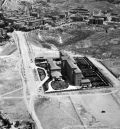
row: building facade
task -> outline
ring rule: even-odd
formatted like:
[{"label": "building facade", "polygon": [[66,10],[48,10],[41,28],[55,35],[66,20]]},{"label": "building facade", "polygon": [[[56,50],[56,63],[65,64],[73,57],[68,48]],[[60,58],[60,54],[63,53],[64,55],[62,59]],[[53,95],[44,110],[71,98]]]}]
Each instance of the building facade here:
[{"label": "building facade", "polygon": [[63,52],[60,53],[61,57],[61,63],[62,61],[61,65],[62,73],[70,83],[71,84],[76,86],[80,86],[81,81],[83,77],[81,70],[79,69],[75,61],[72,57],[70,57]]}]

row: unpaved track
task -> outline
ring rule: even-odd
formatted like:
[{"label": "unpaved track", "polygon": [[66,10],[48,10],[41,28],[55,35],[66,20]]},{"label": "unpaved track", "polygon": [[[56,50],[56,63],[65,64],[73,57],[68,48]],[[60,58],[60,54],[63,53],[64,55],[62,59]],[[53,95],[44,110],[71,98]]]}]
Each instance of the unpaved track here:
[{"label": "unpaved track", "polygon": [[[17,31],[15,31],[13,35],[14,38],[21,56],[23,65],[22,70],[23,72],[24,70],[24,77],[22,73],[21,74],[23,85],[23,96],[28,110],[36,124],[38,129],[43,129],[39,120],[38,119],[36,113],[35,115],[34,106],[34,100],[37,94],[37,90],[36,81],[35,83],[33,72],[31,66],[32,61],[31,58],[32,54],[30,50],[30,46],[29,48],[26,40],[25,33]],[[27,99],[27,90],[29,91],[30,95],[30,100]]]}]

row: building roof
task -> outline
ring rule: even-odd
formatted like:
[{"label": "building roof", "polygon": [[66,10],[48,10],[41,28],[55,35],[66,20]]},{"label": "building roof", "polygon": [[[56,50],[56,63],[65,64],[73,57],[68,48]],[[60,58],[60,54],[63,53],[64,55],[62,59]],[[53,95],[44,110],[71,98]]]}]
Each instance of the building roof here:
[{"label": "building roof", "polygon": [[23,21],[17,21],[19,22],[15,22],[14,24],[19,25],[24,25],[26,23]]},{"label": "building roof", "polygon": [[91,83],[90,79],[82,79],[81,82],[82,84]]},{"label": "building roof", "polygon": [[99,18],[107,18],[107,16],[94,16],[92,17]]},{"label": "building roof", "polygon": [[70,59],[72,62],[76,64],[76,62],[73,57],[68,55],[68,54],[63,51],[60,51],[60,55],[62,56],[61,59],[64,60]]},{"label": "building roof", "polygon": [[43,19],[33,19],[35,20],[27,21],[25,22],[33,23],[41,21],[43,21]]},{"label": "building roof", "polygon": [[31,16],[22,16],[19,18],[15,16],[16,17],[10,17],[9,19],[16,21],[28,20],[35,19],[35,17]]},{"label": "building roof", "polygon": [[91,18],[88,20],[104,20],[104,18]]},{"label": "building roof", "polygon": [[61,70],[61,69],[58,65],[57,67],[55,60],[54,62],[52,58],[48,58],[47,61],[49,63],[51,71],[54,70]]},{"label": "building roof", "polygon": [[77,66],[76,69],[73,71],[77,74],[78,73],[82,73],[82,72]]},{"label": "building roof", "polygon": [[67,62],[72,69],[76,69],[76,64],[74,64],[74,61],[73,63],[71,59],[67,59]]},{"label": "building roof", "polygon": [[61,57],[62,56],[68,56],[68,54],[63,51],[62,49],[60,52]]},{"label": "building roof", "polygon": [[61,73],[57,71],[53,71],[51,74],[52,77],[54,78],[58,78],[62,77],[62,74]]},{"label": "building roof", "polygon": [[78,7],[77,8],[73,8],[70,10],[74,10],[85,11],[89,12],[90,11],[84,8]]}]

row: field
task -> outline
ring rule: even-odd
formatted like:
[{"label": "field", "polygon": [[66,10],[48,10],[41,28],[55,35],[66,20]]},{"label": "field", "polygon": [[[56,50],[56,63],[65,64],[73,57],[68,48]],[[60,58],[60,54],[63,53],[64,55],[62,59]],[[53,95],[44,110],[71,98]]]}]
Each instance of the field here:
[{"label": "field", "polygon": [[81,127],[82,127],[82,125],[81,121],[80,121],[78,116],[74,110],[73,106],[70,103],[69,99],[65,98],[66,104],[63,104],[65,103],[60,101],[56,98],[55,100],[54,98],[52,99],[41,98],[36,101],[35,107],[37,115],[39,119],[40,120],[43,127],[43,128],[48,129],[61,129],[71,127],[73,127],[77,125]]},{"label": "field", "polygon": [[23,95],[21,78],[19,74],[18,67],[19,61],[19,57],[17,53],[15,52],[16,53],[12,53],[12,55],[5,55],[0,57],[0,111],[1,111],[11,120],[9,121],[20,120],[27,120],[31,119],[28,113],[26,106],[22,97]]},{"label": "field", "polygon": [[119,116],[120,112],[119,108],[120,108],[116,98],[113,94],[99,94],[95,93],[97,94],[79,95],[69,97],[45,98],[39,98],[36,100],[35,107],[36,113],[44,129],[61,129],[65,128],[70,129],[77,129],[87,127],[87,128],[111,129],[119,128],[120,124],[119,123],[120,118]]}]

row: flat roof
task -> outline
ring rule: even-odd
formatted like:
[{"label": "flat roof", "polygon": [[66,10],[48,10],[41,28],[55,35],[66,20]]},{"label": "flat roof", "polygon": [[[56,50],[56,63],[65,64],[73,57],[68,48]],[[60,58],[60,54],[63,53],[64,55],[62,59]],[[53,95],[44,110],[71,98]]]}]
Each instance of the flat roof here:
[{"label": "flat roof", "polygon": [[[76,62],[73,57],[71,57],[67,55],[60,57],[63,59],[61,60],[66,60],[69,65],[73,70],[74,68],[74,72],[77,73],[82,73],[82,72],[77,65]],[[64,54],[64,53],[61,52],[61,54],[65,55]]]},{"label": "flat roof", "polygon": [[91,82],[90,79],[83,79],[82,78],[81,83],[85,84],[86,83],[90,83]]},{"label": "flat roof", "polygon": [[72,69],[76,69],[76,65],[69,59],[67,59],[67,63],[69,64]]},{"label": "flat roof", "polygon": [[61,70],[61,68],[60,67],[56,65],[55,60],[54,62],[52,58],[48,58],[47,61],[49,63],[51,71],[52,70]]},{"label": "flat roof", "polygon": [[14,20],[18,20],[16,21],[21,20],[26,20],[31,18],[35,19],[35,17],[31,16],[22,16],[19,18],[15,16],[16,17],[9,17],[9,19]]},{"label": "flat roof", "polygon": [[62,77],[62,74],[60,72],[56,71],[55,71],[51,73],[52,77],[56,77],[57,78]]},{"label": "flat roof", "polygon": [[37,19],[29,21],[24,21],[27,22],[31,23],[32,22],[36,22],[43,21],[43,19]]},{"label": "flat roof", "polygon": [[68,55],[68,54],[63,51],[60,51],[61,56],[62,55],[61,59],[64,60],[70,59],[72,62],[76,64],[76,62],[73,57]]},{"label": "flat roof", "polygon": [[76,73],[82,73],[82,72],[78,67],[78,65],[74,71]]}]

